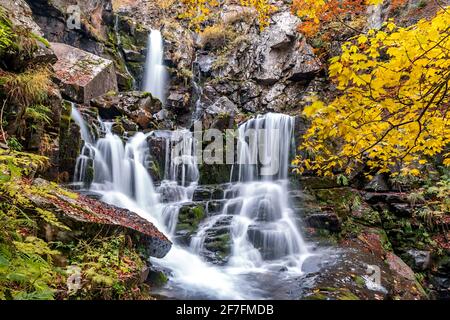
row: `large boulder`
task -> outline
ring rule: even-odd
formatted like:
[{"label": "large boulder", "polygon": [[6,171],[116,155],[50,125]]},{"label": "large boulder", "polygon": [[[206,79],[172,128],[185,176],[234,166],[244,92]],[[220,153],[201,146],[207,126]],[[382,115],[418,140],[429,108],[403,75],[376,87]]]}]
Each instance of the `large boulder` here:
[{"label": "large boulder", "polygon": [[54,64],[54,68],[56,81],[60,86],[63,96],[73,101],[80,103],[88,104],[91,99],[102,95],[111,91],[117,91],[117,82],[113,62],[85,51],[79,49],[62,43],[51,43],[51,46],[59,60]]},{"label": "large boulder", "polygon": [[153,97],[150,93],[135,91],[131,91],[129,92],[123,92],[116,94],[106,94],[91,101],[91,105],[99,110],[99,115],[104,119],[114,119],[117,117],[125,117],[127,118],[136,124],[142,129],[154,128],[155,122],[158,120],[156,115],[162,110],[162,104],[158,99]]},{"label": "large boulder", "polygon": [[235,104],[229,99],[225,96],[221,97],[211,105],[206,108],[203,117],[203,129],[207,129],[214,128],[220,130],[228,129],[233,127],[235,121],[235,117],[239,112],[239,110]]},{"label": "large boulder", "polygon": [[[11,0],[0,0],[0,5],[6,12],[6,16],[13,26],[13,30],[19,33],[20,31],[20,40],[27,44],[30,48],[27,50],[16,50],[10,55],[2,56],[3,64],[12,69],[18,71],[30,66],[34,66],[38,64],[53,64],[57,59],[54,53],[49,46],[48,42],[43,37],[43,33],[40,27],[33,19],[31,10],[27,3],[23,0],[9,1]],[[30,46],[31,42],[34,45]]]},{"label": "large boulder", "polygon": [[259,58],[256,62],[259,70],[255,77],[259,81],[272,84],[284,78],[311,78],[319,71],[321,67],[320,63],[313,53],[312,47],[305,43],[307,42],[298,36],[297,27],[300,21],[297,17],[286,11],[275,14],[272,18],[272,23],[268,28],[264,30],[259,39],[256,43],[255,56]]},{"label": "large boulder", "polygon": [[0,0],[0,5],[8,12],[8,16],[14,25],[19,25],[24,27],[35,33],[37,35],[42,36],[43,34],[41,29],[38,25],[33,19],[32,12],[28,4],[23,0],[17,0],[13,1],[9,0]]},{"label": "large boulder", "polygon": [[[54,191],[50,193],[51,198],[43,194],[23,194],[28,198],[39,208],[44,208],[55,213],[60,221],[70,229],[62,228],[49,224],[44,223],[41,228],[47,241],[68,241],[82,237],[94,237],[101,233],[104,235],[113,234],[117,231],[123,231],[133,238],[140,242],[148,255],[154,257],[161,258],[165,256],[171,248],[172,244],[163,233],[160,232],[152,223],[135,213],[131,211],[110,205],[83,195],[79,195],[75,197],[69,196],[63,192]],[[51,190],[47,181],[40,179],[36,179],[33,183]]]}]

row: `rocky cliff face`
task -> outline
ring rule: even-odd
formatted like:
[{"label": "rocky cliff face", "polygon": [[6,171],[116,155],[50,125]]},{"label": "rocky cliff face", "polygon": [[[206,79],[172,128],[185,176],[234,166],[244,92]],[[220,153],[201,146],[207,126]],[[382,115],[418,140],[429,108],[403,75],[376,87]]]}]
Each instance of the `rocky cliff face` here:
[{"label": "rocky cliff face", "polygon": [[[130,70],[143,70],[136,65],[142,62],[146,44],[143,40],[142,30],[161,28],[165,42],[165,59],[170,72],[170,85],[166,108],[178,115],[178,122],[187,125],[192,117],[204,120],[206,126],[211,126],[210,115],[227,114],[233,118],[238,112],[249,113],[272,111],[289,112],[301,106],[303,96],[310,82],[321,71],[321,64],[315,56],[311,47],[297,30],[300,20],[291,14],[288,6],[281,6],[278,12],[273,15],[269,27],[261,31],[257,23],[255,13],[251,9],[235,5],[224,5],[216,16],[208,22],[212,26],[197,34],[190,30],[185,21],[176,18],[175,14],[158,8],[156,4],[147,2],[131,1],[121,5],[119,0],[119,29],[125,53],[125,58]],[[137,83],[142,80],[136,75]],[[171,11],[177,11],[176,5]]]}]

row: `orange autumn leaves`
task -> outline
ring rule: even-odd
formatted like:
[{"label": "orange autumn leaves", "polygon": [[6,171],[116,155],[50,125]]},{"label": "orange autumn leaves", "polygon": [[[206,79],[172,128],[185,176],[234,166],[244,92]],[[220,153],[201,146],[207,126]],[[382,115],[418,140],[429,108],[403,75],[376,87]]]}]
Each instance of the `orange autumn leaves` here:
[{"label": "orange autumn leaves", "polygon": [[[292,11],[302,19],[302,23],[299,28],[299,31],[309,37],[315,35],[323,25],[333,22],[343,22],[350,16],[354,16],[364,14],[368,6],[381,4],[384,0],[293,0]],[[391,10],[405,4],[406,0],[392,0],[391,5]]]}]

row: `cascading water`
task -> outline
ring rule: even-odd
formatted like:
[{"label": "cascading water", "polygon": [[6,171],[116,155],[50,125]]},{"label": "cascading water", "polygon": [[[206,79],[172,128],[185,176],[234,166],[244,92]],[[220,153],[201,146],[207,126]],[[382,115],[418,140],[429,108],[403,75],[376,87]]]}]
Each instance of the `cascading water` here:
[{"label": "cascading water", "polygon": [[[267,114],[248,121],[239,128],[238,147],[238,183],[238,197],[242,199],[242,206],[233,214],[237,214],[233,222],[231,231],[233,244],[232,256],[230,260],[230,265],[257,267],[263,266],[266,261],[274,261],[285,266],[301,269],[302,262],[308,255],[308,251],[293,217],[293,212],[289,206],[287,185],[289,161],[293,139],[294,118],[280,114]],[[255,143],[247,143],[245,139],[253,137]],[[271,164],[261,167],[254,163],[261,163]],[[260,162],[255,161],[255,157],[259,158]],[[248,133],[253,129],[252,133]]]},{"label": "cascading water", "polygon": [[[301,265],[308,253],[288,206],[287,193],[287,174],[293,124],[293,119],[284,115],[268,114],[249,121],[239,128],[239,154],[248,161],[259,154],[269,155],[279,161],[279,171],[267,176],[262,176],[262,168],[256,164],[246,163],[234,166],[234,174],[239,177],[237,183],[232,184],[226,193],[235,195],[228,200],[221,212],[208,218],[200,227],[189,248],[177,244],[174,235],[178,210],[183,204],[192,200],[192,191],[196,187],[199,174],[195,160],[194,139],[190,131],[157,131],[147,134],[137,133],[124,144],[120,138],[111,132],[112,123],[101,122],[104,136],[95,142],[85,140],[84,151],[79,156],[78,172],[86,172],[91,165],[95,174],[89,191],[99,193],[105,202],[132,210],[153,223],[173,241],[174,245],[166,257],[152,262],[171,272],[171,279],[164,293],[170,295],[176,292],[176,297],[243,299],[273,297],[269,289],[265,291],[259,275],[267,276],[272,282],[277,283],[301,274]],[[231,237],[231,254],[228,264],[221,266],[210,265],[201,256],[204,237],[217,221],[231,216],[229,230]],[[147,169],[150,151],[147,140],[150,135],[164,136],[166,140],[166,156],[165,178],[156,189]],[[261,139],[259,149],[246,143],[251,128],[267,129]],[[89,139],[91,135],[79,112],[74,107],[72,115],[81,128],[83,139]],[[284,267],[287,272],[279,273]]]},{"label": "cascading water", "polygon": [[199,172],[195,156],[195,143],[192,132],[185,129],[173,131],[155,131],[150,134],[154,136],[165,140],[165,153],[164,178],[157,190],[160,194],[165,205],[162,213],[165,223],[168,227],[170,234],[174,234],[178,218],[179,211],[182,205],[192,200],[192,196],[197,184],[199,177]]},{"label": "cascading water", "polygon": [[[111,132],[112,123],[102,122],[104,137],[99,139],[94,143],[85,142],[82,152],[77,161],[80,172],[87,172],[91,166],[95,174],[89,191],[101,195],[101,199],[106,202],[135,212],[151,222],[174,242],[171,227],[165,219],[164,213],[168,208],[179,205],[189,200],[189,194],[186,190],[196,182],[192,182],[186,187],[180,185],[175,181],[167,181],[171,188],[181,190],[181,195],[168,203],[162,204],[159,200],[160,195],[155,189],[146,165],[149,149],[147,141],[148,134],[138,133],[124,144],[120,138]],[[204,297],[229,299],[236,298],[247,298],[240,294],[232,277],[209,265],[196,255],[174,243],[173,247],[165,258],[153,262],[171,271],[173,282],[178,288],[185,288],[186,294],[190,296],[194,292],[201,292]],[[174,160],[174,163],[169,162],[169,177],[172,169],[180,170],[182,177],[176,177],[184,181],[193,180],[198,174],[195,169],[181,170],[181,166]],[[186,130],[174,135],[182,138],[181,146],[187,147],[192,144]],[[77,110],[75,108],[72,114],[81,128],[88,128]],[[181,152],[186,152],[184,159],[193,154],[191,149],[180,147]],[[74,182],[86,182],[78,179],[84,178],[86,174],[77,174]],[[163,188],[163,183],[158,189]],[[172,159],[177,159],[176,155]]]},{"label": "cascading water", "polygon": [[165,95],[167,76],[167,72],[163,62],[163,41],[161,33],[159,30],[151,30],[148,39],[147,52],[143,82],[142,90],[149,92],[160,100],[164,105],[165,99]]},{"label": "cascading water", "polygon": [[80,128],[80,132],[81,138],[84,143],[84,145],[79,156],[77,158],[74,173],[74,182],[78,183],[83,184],[88,180],[87,174],[88,172],[88,168],[92,161],[94,157],[93,139],[90,131],[81,114],[76,107],[74,103],[71,103],[71,117]]},{"label": "cascading water", "polygon": [[233,195],[226,203],[221,213],[213,216],[203,224],[196,236],[191,240],[191,247],[193,251],[198,253],[202,252],[206,235],[218,222],[232,217],[230,229],[232,244],[228,266],[243,271],[261,268],[265,269],[284,267],[301,274],[301,267],[304,260],[310,255],[300,233],[288,200],[288,178],[289,156],[292,150],[293,138],[294,118],[279,114],[268,114],[250,120],[239,127],[238,144],[238,164],[234,166],[232,176],[236,176],[238,181],[229,188],[225,193]]},{"label": "cascading water", "polygon": [[[103,138],[95,140],[78,110],[73,106],[72,117],[79,126],[84,145],[76,164],[74,180],[99,195],[103,201],[135,212],[151,222],[171,239],[174,245],[165,258],[152,260],[153,264],[170,271],[170,281],[162,291],[164,295],[180,298],[256,299],[261,298],[287,297],[286,292],[280,288],[280,283],[294,282],[302,272],[301,268],[308,252],[290,208],[287,196],[289,157],[292,145],[294,119],[286,115],[269,114],[252,119],[239,127],[238,138],[238,163],[233,168],[232,181],[224,192],[223,209],[207,211],[207,216],[191,239],[190,247],[177,243],[176,229],[180,209],[186,205],[191,205],[200,175],[196,158],[196,142],[190,130],[163,131],[159,130],[145,134],[137,133],[125,142],[111,131],[112,123],[100,121]],[[163,65],[163,43],[160,31],[152,30],[149,37],[143,89],[164,101],[166,71]],[[205,255],[207,238],[217,230],[221,230],[218,237],[229,237],[230,253],[228,259],[220,265],[211,264]],[[165,142],[164,179],[156,188],[149,173],[153,137]],[[277,296],[276,290],[284,291]],[[198,103],[197,112],[201,109]]]}]

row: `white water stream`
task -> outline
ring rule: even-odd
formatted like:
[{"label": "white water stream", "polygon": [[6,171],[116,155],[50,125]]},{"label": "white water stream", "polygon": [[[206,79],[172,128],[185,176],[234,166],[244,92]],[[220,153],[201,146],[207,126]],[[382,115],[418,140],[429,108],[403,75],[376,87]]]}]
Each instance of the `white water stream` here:
[{"label": "white water stream", "polygon": [[163,60],[164,55],[163,46],[163,41],[161,33],[159,30],[151,30],[148,41],[147,50],[147,55],[146,59],[142,90],[152,93],[156,97],[164,104],[165,102],[165,95],[167,79],[167,71],[164,65]]},{"label": "white water stream", "polygon": [[[157,131],[146,134],[139,132],[125,142],[111,131],[112,123],[100,121],[104,137],[94,141],[87,125],[74,105],[71,116],[79,126],[84,145],[76,164],[74,181],[87,186],[88,171],[93,172],[89,191],[99,193],[103,201],[135,212],[152,223],[172,240],[173,246],[164,259],[151,259],[152,263],[170,271],[171,276],[165,292],[173,297],[190,298],[249,299],[272,297],[270,289],[265,291],[262,278],[268,275],[279,278],[296,277],[301,274],[302,263],[309,254],[289,205],[288,196],[288,175],[290,154],[292,150],[294,119],[286,115],[270,114],[252,119],[240,126],[238,141],[238,157],[246,163],[233,166],[233,174],[238,181],[231,183],[225,194],[230,194],[222,211],[205,219],[191,240],[190,246],[179,245],[174,237],[180,208],[187,203],[191,203],[194,191],[198,187],[199,171],[195,155],[195,141],[192,133],[185,129],[173,131]],[[149,37],[149,47],[143,88],[164,101],[165,71],[163,64],[163,44],[160,32],[153,30]],[[225,265],[220,266],[209,263],[201,254],[208,231],[222,218],[228,218],[231,249],[229,259]],[[148,142],[151,135],[165,139],[165,156],[164,177],[159,186],[155,186],[148,170],[151,159],[151,146]],[[254,130],[264,129],[262,135],[254,135]],[[264,166],[258,165],[258,159],[263,159]],[[253,138],[257,143],[246,143]]]}]

